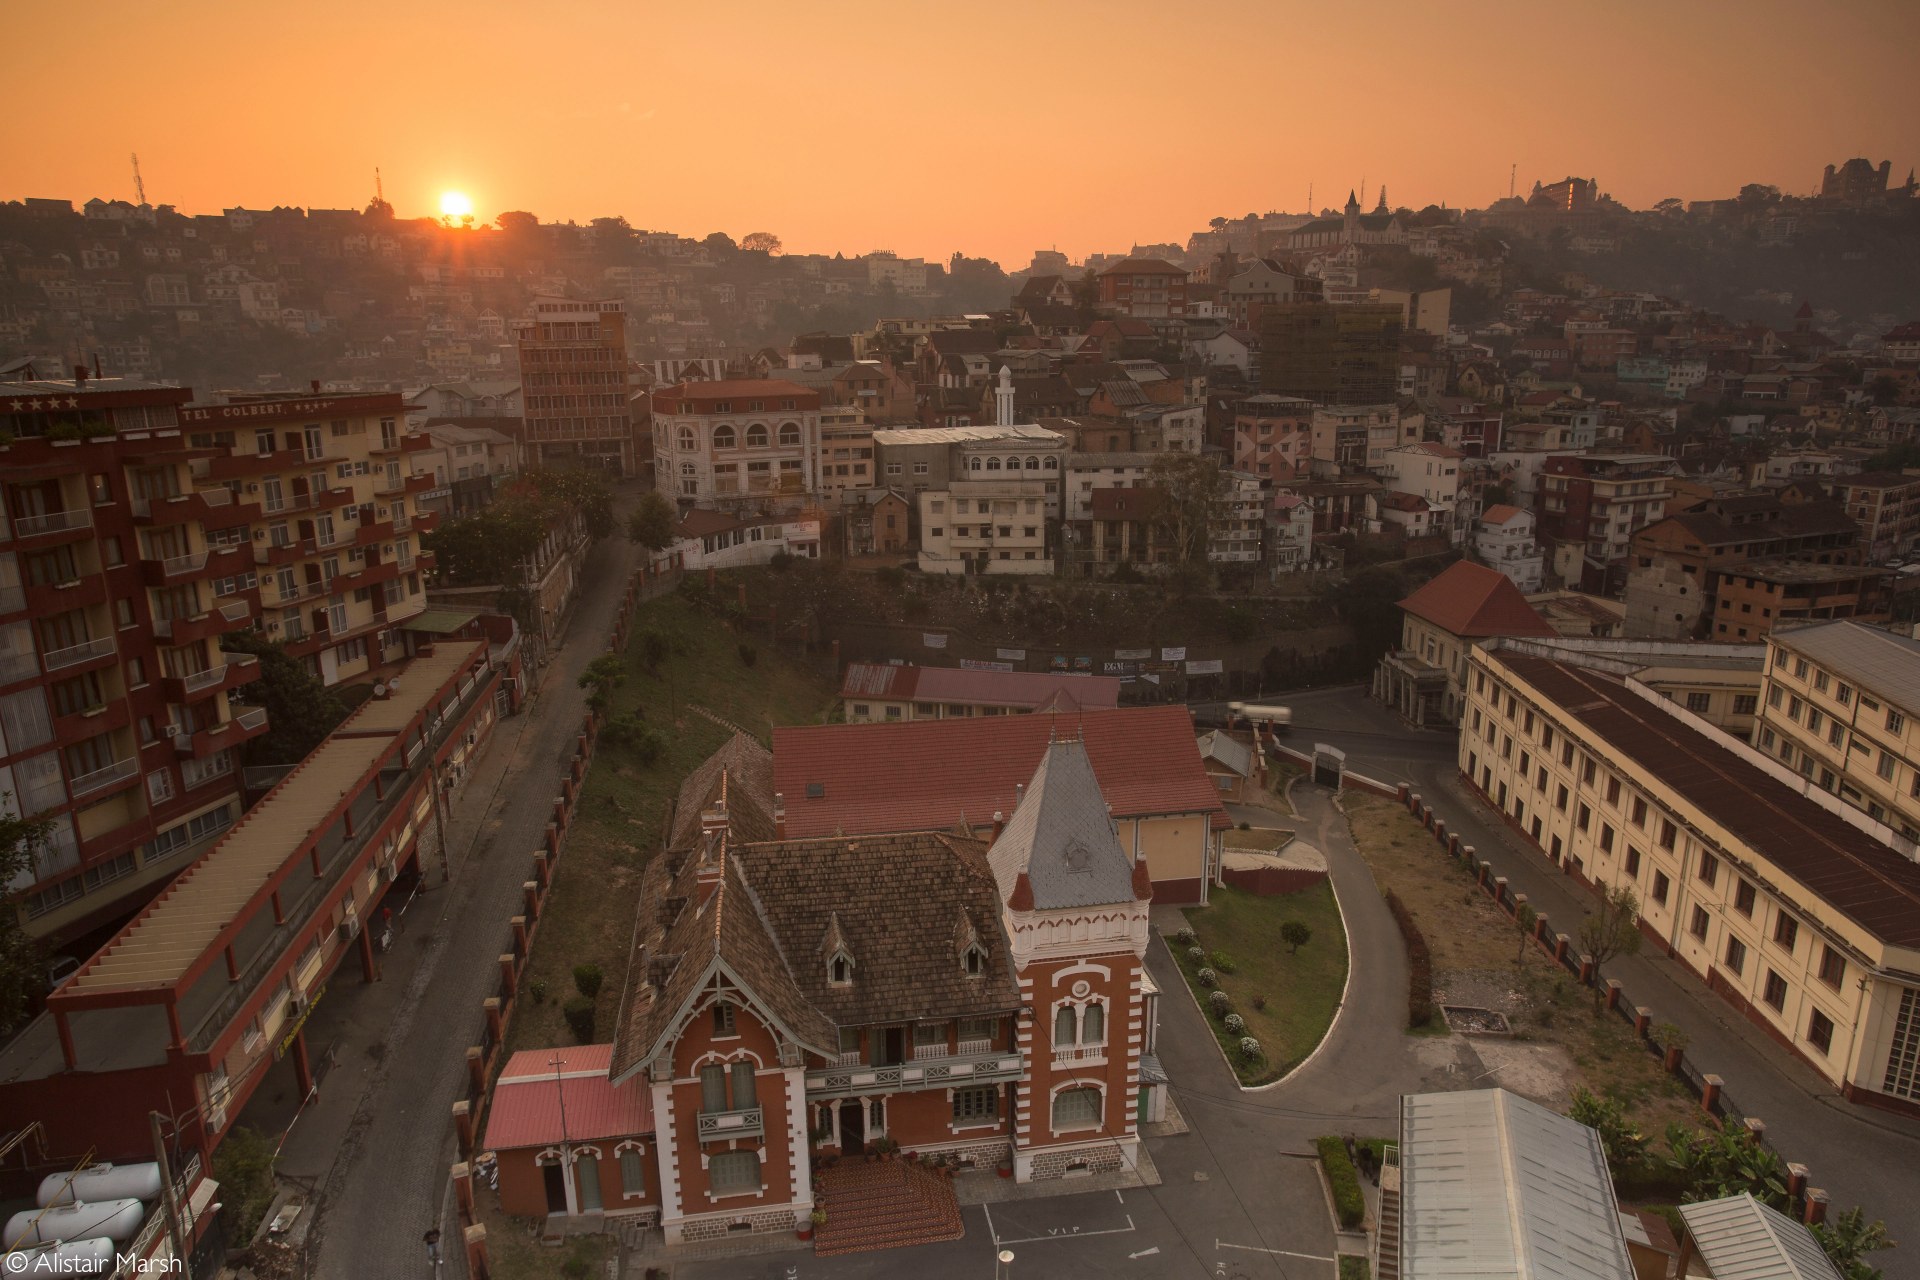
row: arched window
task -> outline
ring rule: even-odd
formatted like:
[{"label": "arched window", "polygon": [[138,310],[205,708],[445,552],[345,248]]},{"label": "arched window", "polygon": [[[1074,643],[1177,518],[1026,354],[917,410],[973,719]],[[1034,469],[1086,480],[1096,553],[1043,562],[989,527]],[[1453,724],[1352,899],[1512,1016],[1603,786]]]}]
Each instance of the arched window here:
[{"label": "arched window", "polygon": [[1082,1010],[1081,1031],[1081,1043],[1096,1045],[1105,1043],[1104,1012],[1104,1004],[1096,1002],[1087,1006]]},{"label": "arched window", "polygon": [[968,946],[963,957],[963,969],[967,976],[980,976],[985,972],[986,964],[986,956],[984,950],[977,944]]},{"label": "arched window", "polygon": [[747,428],[746,437],[746,446],[752,448],[762,448],[767,446],[769,437],[765,424],[752,424]]},{"label": "arched window", "polygon": [[697,436],[695,430],[690,426],[683,425],[678,429],[679,449],[684,452],[691,452],[697,450]]},{"label": "arched window", "polygon": [[976,456],[969,459],[969,470],[974,471],[979,471],[983,469],[983,463],[980,457]]},{"label": "arched window", "polygon": [[1040,469],[1040,460],[1038,455],[1029,455],[1025,461],[1025,469],[1030,470],[1036,470]]},{"label": "arched window", "polygon": [[691,462],[684,462],[680,464],[681,475],[690,477],[697,475],[697,467]]},{"label": "arched window", "polygon": [[1074,1006],[1063,1005],[1056,1011],[1053,1040],[1055,1046],[1070,1046],[1077,1043],[1077,1030]]},{"label": "arched window", "polygon": [[1001,470],[1001,460],[997,457],[989,457],[986,461],[986,465],[985,469],[989,471],[997,471]]},{"label": "arched window", "polygon": [[1044,469],[1051,471],[1058,469],[1058,461],[1057,457],[1050,456],[1045,459]]},{"label": "arched window", "polygon": [[787,422],[780,426],[778,436],[779,443],[783,446],[798,446],[801,442],[801,429],[797,423]]},{"label": "arched window", "polygon": [[736,447],[736,434],[732,426],[722,425],[715,428],[713,436],[713,446],[716,450],[723,449],[730,450]]},{"label": "arched window", "polygon": [[1100,1091],[1093,1087],[1077,1087],[1064,1090],[1054,1097],[1052,1111],[1052,1128],[1056,1132],[1100,1126],[1102,1109]]}]

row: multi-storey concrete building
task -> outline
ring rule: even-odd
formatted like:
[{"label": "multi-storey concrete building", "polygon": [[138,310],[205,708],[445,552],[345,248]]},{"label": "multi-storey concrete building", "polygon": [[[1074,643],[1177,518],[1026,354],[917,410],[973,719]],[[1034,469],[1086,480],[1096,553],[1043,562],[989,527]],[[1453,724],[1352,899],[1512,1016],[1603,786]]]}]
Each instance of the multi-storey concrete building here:
[{"label": "multi-storey concrete building", "polygon": [[1400,335],[1404,327],[1402,308],[1389,304],[1338,305],[1313,300],[1266,305],[1261,314],[1261,387],[1267,392],[1306,398],[1320,404],[1361,405],[1393,401],[1398,387]]},{"label": "multi-storey concrete building", "polygon": [[1044,574],[1053,572],[1055,541],[1049,525],[1061,512],[1061,476],[1067,453],[1065,438],[1056,432],[1028,425],[875,432],[875,445],[890,479],[894,467],[913,467],[920,538],[919,566],[928,573]]},{"label": "multi-storey concrete building", "polygon": [[1244,398],[1234,408],[1230,454],[1234,468],[1278,483],[1307,478],[1312,457],[1314,403],[1297,397],[1262,394]]},{"label": "multi-storey concrete building", "polygon": [[14,883],[28,932],[50,945],[65,945],[123,917],[236,819],[240,800],[238,746],[268,729],[264,709],[239,704],[237,694],[260,674],[258,659],[222,652],[221,637],[252,625],[260,609],[249,527],[262,516],[257,496],[228,490],[196,491],[190,471],[211,456],[188,448],[181,427],[190,390],[111,379],[0,384],[0,492],[0,799],[14,814],[46,819],[49,833],[24,881]]},{"label": "multi-storey concrete building", "polygon": [[1782,621],[1841,619],[1877,620],[1888,616],[1884,580],[1891,576],[1886,569],[1783,559],[1763,559],[1716,569],[1712,575],[1713,612],[1712,637],[1717,640],[1760,640]]},{"label": "multi-storey concrete building", "polygon": [[1664,516],[1668,492],[1667,479],[1676,469],[1675,461],[1662,455],[1632,454],[1573,454],[1548,457],[1543,465],[1536,511],[1540,536],[1556,547],[1555,568],[1564,580],[1589,592],[1609,594],[1622,590],[1633,534]]},{"label": "multi-storey concrete building", "polygon": [[1261,560],[1265,528],[1265,508],[1266,493],[1261,478],[1246,472],[1228,470],[1222,473],[1221,508],[1219,514],[1209,522],[1205,554],[1208,562],[1215,564],[1255,564]]},{"label": "multi-storey concrete building", "polygon": [[1859,525],[1862,544],[1869,563],[1879,563],[1920,550],[1920,476],[1880,472],[1871,472],[1839,477],[1833,482],[1832,493]]},{"label": "multi-storey concrete building", "polygon": [[1523,594],[1537,592],[1542,588],[1543,560],[1534,532],[1536,520],[1530,511],[1507,504],[1494,504],[1481,514],[1475,528],[1474,553],[1480,562],[1506,575]]},{"label": "multi-storey concrete building", "polygon": [[523,465],[536,466],[564,460],[595,463],[625,475],[635,474],[639,465],[628,385],[625,302],[619,300],[581,301],[558,298],[536,298],[529,318],[513,322],[520,360]]},{"label": "multi-storey concrete building", "polygon": [[1186,315],[1188,275],[1185,270],[1159,259],[1138,259],[1128,258],[1104,268],[1098,280],[1100,302],[1126,316],[1137,318],[1177,318]]},{"label": "multi-storey concrete building", "polygon": [[1634,677],[1496,642],[1474,649],[1459,750],[1461,774],[1557,867],[1596,888],[1630,887],[1637,897],[1642,932],[1853,1101],[1920,1115],[1920,903],[1920,868],[1911,859],[1911,843],[1788,767],[1766,748],[1767,727],[1754,747],[1722,732]]},{"label": "multi-storey concrete building", "polygon": [[1877,822],[1899,831],[1908,842],[1920,839],[1920,638],[1847,620],[1783,627],[1768,634],[1765,695],[1760,711],[1759,748]]},{"label": "multi-storey concrete building", "polygon": [[417,497],[434,486],[434,475],[412,473],[406,459],[431,443],[424,434],[404,431],[405,401],[397,393],[364,395],[238,395],[182,408],[181,424],[193,449],[192,480],[198,502],[237,501],[258,512],[250,538],[245,527],[228,533],[225,545],[240,549],[232,579],[257,592],[260,628],[329,685],[373,678],[383,667],[406,659],[412,648],[403,624],[425,608],[423,574],[434,566],[432,553],[417,550],[419,541],[442,517],[417,510]]},{"label": "multi-storey concrete building", "polygon": [[714,382],[694,382],[656,390],[651,397],[656,489],[683,502],[736,509],[797,501],[819,490],[821,401],[819,393],[780,379],[739,379]]}]

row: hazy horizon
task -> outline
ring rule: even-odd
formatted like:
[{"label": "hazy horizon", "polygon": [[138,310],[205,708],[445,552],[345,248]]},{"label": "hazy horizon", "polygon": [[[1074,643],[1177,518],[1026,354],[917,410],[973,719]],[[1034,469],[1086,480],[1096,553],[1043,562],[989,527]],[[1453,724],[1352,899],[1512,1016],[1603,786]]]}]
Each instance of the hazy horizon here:
[{"label": "hazy horizon", "polygon": [[[1920,34],[1920,4],[1874,0],[1808,15],[1781,0],[1677,6],[1622,0],[1597,18],[1517,0],[1482,0],[1443,11],[1385,2],[1351,9],[1227,0],[1199,22],[1177,23],[1148,0],[977,5],[963,22],[913,11],[888,23],[839,0],[798,9],[737,3],[642,12],[606,5],[528,23],[524,7],[477,0],[451,24],[433,14],[346,0],[317,32],[301,13],[206,0],[181,12],[105,0],[85,45],[55,41],[16,71],[15,127],[41,143],[13,157],[6,197],[134,198],[129,152],[139,152],[149,201],[199,213],[234,206],[364,207],[377,167],[400,216],[433,216],[444,191],[466,192],[481,223],[516,208],[551,222],[620,215],[636,226],[685,234],[774,232],[791,252],[872,252],[944,260],[955,251],[1023,268],[1036,248],[1058,248],[1073,258],[1183,238],[1215,217],[1287,209],[1336,207],[1364,183],[1370,208],[1383,181],[1393,205],[1481,207],[1517,188],[1579,175],[1630,206],[1731,196],[1751,181],[1806,195],[1829,162],[1891,159],[1896,183],[1916,161],[1910,122],[1920,118],[1920,87],[1901,64]],[[117,84],[122,93],[75,92],[76,83]]]}]

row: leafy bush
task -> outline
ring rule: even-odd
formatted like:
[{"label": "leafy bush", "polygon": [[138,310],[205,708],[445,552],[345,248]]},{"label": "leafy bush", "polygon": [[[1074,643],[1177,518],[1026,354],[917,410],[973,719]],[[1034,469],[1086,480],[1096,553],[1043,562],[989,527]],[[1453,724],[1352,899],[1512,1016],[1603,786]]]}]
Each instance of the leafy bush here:
[{"label": "leafy bush", "polygon": [[1257,995],[1253,997],[1252,1003],[1255,1009],[1261,1011],[1265,1010],[1267,1002],[1267,998],[1263,995]]},{"label": "leafy bush", "polygon": [[575,966],[572,971],[573,981],[579,993],[590,1000],[596,998],[603,982],[603,973],[600,966],[588,963]]},{"label": "leafy bush", "polygon": [[897,566],[883,566],[875,571],[875,578],[878,585],[889,590],[900,590],[905,586],[906,574],[904,570]]},{"label": "leafy bush", "polygon": [[795,557],[790,553],[782,551],[773,554],[769,561],[770,567],[776,571],[784,572],[794,564]]},{"label": "leafy bush", "polygon": [[1197,935],[1191,927],[1182,927],[1174,935],[1176,943],[1185,946],[1193,946],[1197,940]]},{"label": "leafy bush", "polygon": [[1225,991],[1215,990],[1208,996],[1208,1003],[1215,1016],[1224,1016],[1230,1010],[1231,1002],[1229,995]]},{"label": "leafy bush", "polygon": [[1217,950],[1211,953],[1211,966],[1221,973],[1232,974],[1237,971],[1237,965],[1231,956],[1227,953]]},{"label": "leafy bush", "polygon": [[1311,940],[1312,934],[1311,928],[1301,921],[1290,920],[1283,923],[1280,929],[1281,940],[1288,944],[1290,954],[1296,953],[1300,946],[1306,945]]},{"label": "leafy bush", "polygon": [[1432,995],[1432,962],[1430,949],[1410,912],[1396,894],[1389,890],[1383,896],[1399,928],[1406,946],[1409,960],[1408,1025],[1412,1028],[1423,1027],[1431,1023],[1435,1013]]},{"label": "leafy bush", "polygon": [[594,1040],[595,1022],[595,1006],[593,1000],[583,996],[578,996],[568,1000],[563,1009],[564,1016],[578,1043],[587,1044]]},{"label": "leafy bush", "polygon": [[757,663],[757,650],[751,645],[740,643],[737,650],[738,655],[744,666],[751,668]]},{"label": "leafy bush", "polygon": [[1341,1139],[1335,1136],[1325,1136],[1316,1140],[1316,1147],[1333,1195],[1336,1212],[1341,1226],[1350,1229],[1360,1226],[1365,1214],[1365,1205],[1357,1173]]},{"label": "leafy bush", "polygon": [[276,1185],[273,1172],[276,1144],[273,1139],[251,1128],[235,1127],[221,1144],[214,1157],[213,1176],[218,1180],[230,1230],[229,1239],[242,1246],[250,1242],[276,1193]]},{"label": "leafy bush", "polygon": [[548,989],[546,981],[538,979],[530,981],[527,989],[536,1004],[544,1003]]},{"label": "leafy bush", "polygon": [[1238,1043],[1238,1050],[1244,1059],[1250,1062],[1258,1062],[1263,1056],[1263,1051],[1258,1039],[1251,1037],[1243,1037]]},{"label": "leafy bush", "polygon": [[1640,1162],[1645,1154],[1645,1138],[1628,1117],[1624,1104],[1616,1099],[1602,1098],[1582,1087],[1575,1087],[1568,1114],[1570,1119],[1596,1130],[1601,1140],[1610,1167],[1617,1169]]},{"label": "leafy bush", "polygon": [[1213,968],[1203,967],[1197,971],[1196,978],[1201,986],[1210,988],[1217,985],[1217,974]]},{"label": "leafy bush", "polygon": [[1204,948],[1195,945],[1188,948],[1187,953],[1188,959],[1197,965],[1204,965],[1207,957]]},{"label": "leafy bush", "polygon": [[1228,1013],[1223,1020],[1223,1027],[1228,1034],[1237,1036],[1243,1034],[1245,1030],[1244,1020],[1239,1014]]}]

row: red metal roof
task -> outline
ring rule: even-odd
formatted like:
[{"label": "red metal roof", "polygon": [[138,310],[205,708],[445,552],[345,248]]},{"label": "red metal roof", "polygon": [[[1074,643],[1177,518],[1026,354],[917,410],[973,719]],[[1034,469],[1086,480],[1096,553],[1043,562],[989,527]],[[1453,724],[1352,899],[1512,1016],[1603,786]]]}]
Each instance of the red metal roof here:
[{"label": "red metal roof", "polygon": [[[565,1140],[575,1142],[651,1134],[654,1129],[650,1091],[644,1079],[617,1086],[610,1084],[609,1073],[613,1045],[601,1044],[515,1052],[496,1083],[488,1115],[484,1146],[492,1150],[550,1146]],[[563,1133],[561,1104],[563,1093],[565,1121]]]},{"label": "red metal roof", "polygon": [[1216,827],[1228,822],[1218,791],[1207,776],[1196,745],[1191,716],[1183,705],[873,724],[785,727],[774,730],[775,787],[784,800],[788,837],[912,831],[953,827],[964,816],[974,827],[988,827],[994,812],[1012,813],[1017,787],[1029,781],[1052,736],[1082,735],[1099,784],[1116,818],[1205,812]]},{"label": "red metal roof", "polygon": [[1399,603],[1402,609],[1424,619],[1450,633],[1462,637],[1509,636],[1552,637],[1559,633],[1532,607],[1511,580],[1496,570],[1464,560],[1457,562]]},{"label": "red metal roof", "polygon": [[1013,672],[873,663],[849,663],[843,683],[841,698],[873,698],[961,704],[979,704],[1031,708],[1051,704],[1069,709],[1102,710],[1117,708],[1121,681],[1116,677],[1046,673]]}]

